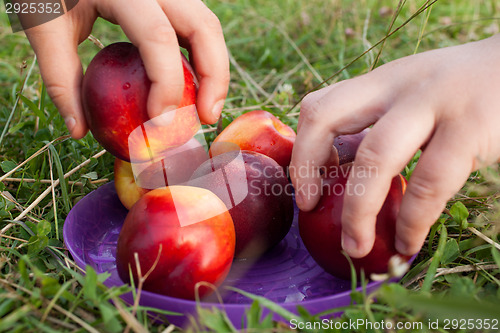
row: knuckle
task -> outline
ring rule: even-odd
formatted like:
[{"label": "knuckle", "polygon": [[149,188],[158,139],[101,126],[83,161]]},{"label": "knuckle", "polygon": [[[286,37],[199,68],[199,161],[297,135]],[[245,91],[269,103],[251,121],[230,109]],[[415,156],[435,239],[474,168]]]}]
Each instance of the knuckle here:
[{"label": "knuckle", "polygon": [[361,144],[356,154],[355,160],[359,165],[366,166],[378,166],[383,164],[388,159],[384,155],[384,151],[379,148],[379,146],[375,146],[367,142]]},{"label": "knuckle", "polygon": [[216,15],[212,12],[211,11],[207,11],[206,15],[204,16],[203,23],[207,32],[214,34],[222,35],[223,33],[222,27],[220,21]]},{"label": "knuckle", "polygon": [[300,112],[304,122],[310,123],[314,123],[319,121],[323,118],[321,110],[321,103],[319,99],[315,97],[313,93],[306,95],[301,104]]},{"label": "knuckle", "polygon": [[349,209],[347,206],[342,213],[341,219],[342,229],[349,234],[359,239],[366,238],[366,233],[369,233],[369,228],[362,228],[361,226],[369,220],[368,215],[376,216],[377,213],[375,211],[367,212],[356,209]]},{"label": "knuckle", "polygon": [[407,188],[407,194],[414,197],[419,200],[426,201],[434,201],[439,195],[436,184],[436,181],[427,173],[419,175],[414,175],[411,179],[410,183]]},{"label": "knuckle", "polygon": [[357,226],[356,220],[357,222],[357,215],[354,211],[350,210],[345,210],[342,212],[342,216],[341,220],[342,224],[342,229],[349,234],[353,235],[356,234],[359,229],[359,228],[355,227]]},{"label": "knuckle", "polygon": [[396,230],[398,237],[402,240],[406,242],[411,241],[411,239],[415,237],[416,232],[415,227],[418,227],[418,223],[415,223],[414,219],[412,219],[409,217],[400,215],[399,218],[401,222],[396,226]]},{"label": "knuckle", "polygon": [[[181,101],[184,88],[184,83],[182,82],[178,83],[168,81],[164,83],[159,83],[158,87],[163,93],[156,95],[156,100],[149,97],[148,102],[151,108],[155,109],[159,107],[165,107],[172,105],[178,105]],[[154,105],[159,104],[159,106]]]},{"label": "knuckle", "polygon": [[62,106],[63,101],[69,96],[71,96],[71,92],[69,88],[67,86],[54,82],[49,82],[51,83],[46,83],[47,85],[47,92],[51,99],[58,108],[61,108]]},{"label": "knuckle", "polygon": [[159,44],[166,44],[172,41],[176,38],[176,33],[172,26],[164,22],[162,22],[155,24],[151,24],[149,28],[149,32],[144,38],[141,42],[145,42]]}]

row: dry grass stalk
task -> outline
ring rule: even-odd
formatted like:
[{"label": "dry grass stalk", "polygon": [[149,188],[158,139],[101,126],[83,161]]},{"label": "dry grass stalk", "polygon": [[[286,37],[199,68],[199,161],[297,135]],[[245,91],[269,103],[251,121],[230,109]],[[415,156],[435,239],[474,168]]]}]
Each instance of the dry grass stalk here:
[{"label": "dry grass stalk", "polygon": [[[41,179],[39,180],[31,178],[10,178],[10,177],[3,180],[6,182],[19,182],[34,183],[38,182],[44,184],[52,184],[52,181],[49,179]],[[94,185],[109,182],[109,178],[102,178],[104,179],[100,179],[89,181],[89,183]],[[84,182],[78,181],[68,181],[68,185],[85,186]]]},{"label": "dry grass stalk", "polygon": [[71,135],[66,135],[55,139],[48,143],[20,164],[13,169],[2,176],[0,178],[0,182],[4,181],[7,178],[20,168],[23,166],[31,160],[41,154],[46,150],[47,150],[49,146],[58,141],[67,140],[70,136]]},{"label": "dry grass stalk", "polygon": [[[59,185],[60,181],[61,180],[57,179],[36,199],[14,219],[14,221],[9,224],[0,231],[0,235],[10,228],[15,224],[14,222],[22,220],[26,215],[38,205],[52,190],[52,188]],[[76,172],[88,164],[89,164],[92,159],[93,158],[97,159],[105,153],[106,153],[106,149],[101,151],[72,169],[64,175],[64,179],[69,177]]]},{"label": "dry grass stalk", "polygon": [[480,238],[487,243],[492,245],[497,249],[500,251],[500,244],[499,244],[488,237],[475,228],[473,227],[468,227],[468,231],[469,230]]},{"label": "dry grass stalk", "polygon": [[[450,268],[437,268],[435,277],[451,274],[473,272],[486,271],[499,269],[498,265],[492,264],[472,264],[468,265],[457,266]],[[425,278],[427,273],[427,269],[425,269],[413,278],[404,284],[404,287],[408,287],[416,282]]]},{"label": "dry grass stalk", "polygon": [[471,263],[471,265],[467,265],[459,266],[451,268],[438,268],[435,277],[436,277],[449,274],[462,273],[478,271],[482,271],[495,270],[499,268],[496,264],[473,265]]},{"label": "dry grass stalk", "polygon": [[131,328],[134,332],[139,333],[147,333],[148,331],[144,326],[139,323],[135,316],[135,314],[132,314],[124,309],[120,301],[120,300],[115,297],[112,298],[114,305],[120,314],[121,316],[127,324],[127,327],[124,332],[129,332],[127,331]]},{"label": "dry grass stalk", "polygon": [[86,38],[89,40],[94,44],[100,48],[101,49],[103,49],[105,47],[100,40],[91,34]]},{"label": "dry grass stalk", "polygon": [[[131,315],[134,320],[139,305],[139,301],[141,296],[144,283],[156,267],[160,259],[162,250],[162,244],[159,244],[158,254],[151,268],[147,271],[145,275],[142,275],[142,272],[139,260],[139,256],[137,252],[134,253],[134,257],[138,279],[137,292],[136,296],[134,300],[133,309]],[[127,326],[123,333],[128,333],[131,327],[127,321]]]}]

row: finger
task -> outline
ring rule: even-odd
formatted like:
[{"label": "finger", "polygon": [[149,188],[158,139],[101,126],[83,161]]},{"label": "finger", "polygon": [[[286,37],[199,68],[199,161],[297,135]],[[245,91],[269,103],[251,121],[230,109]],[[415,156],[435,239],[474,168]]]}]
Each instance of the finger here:
[{"label": "finger", "polygon": [[[312,104],[317,103],[314,101],[318,101],[335,89],[338,85],[339,85],[344,81],[337,83],[336,83],[316,91],[310,93],[304,98],[301,109],[305,109],[308,110],[312,109]],[[304,121],[303,120],[304,114],[307,112],[300,112],[299,114],[299,118],[297,126],[297,132],[299,132]]]},{"label": "finger", "polygon": [[218,19],[205,5],[201,0],[185,0],[183,1],[164,1],[162,5],[174,28],[186,43],[190,51],[190,60],[193,64],[199,81],[199,88],[197,98],[197,108],[201,122],[212,124],[219,119],[227,93],[230,77],[229,60],[221,25]]},{"label": "finger", "polygon": [[366,136],[360,145],[347,184],[347,189],[359,189],[355,191],[345,191],[342,219],[342,244],[344,249],[351,257],[358,258],[365,256],[370,252],[374,244],[376,219],[388,193],[392,178],[400,172],[424,142],[428,140],[434,128],[434,118],[432,112],[421,112],[417,109],[408,109],[407,105],[419,105],[406,102],[394,107],[388,113],[377,122]]},{"label": "finger", "polygon": [[324,165],[331,155],[334,136],[345,134],[356,133],[370,125],[383,113],[385,108],[381,104],[377,86],[370,85],[368,79],[360,77],[333,86],[306,96],[302,102],[299,120],[300,125],[293,149],[290,171],[290,175],[296,191],[296,199],[298,207],[302,210],[307,211],[313,209],[319,200],[320,175],[318,168]]},{"label": "finger", "polygon": [[[321,180],[320,167],[326,164],[331,157],[332,146],[334,135],[325,128],[319,128],[315,131],[309,131],[307,127],[297,134],[292,153],[291,163],[289,167],[289,172],[295,191],[295,196],[296,202],[299,208],[304,211],[312,210],[316,205],[319,200],[319,195],[321,188]],[[322,135],[313,135],[311,132]]]},{"label": "finger", "polygon": [[[180,51],[175,31],[159,4],[153,0],[145,0],[141,1],[131,1],[109,8],[100,8],[100,12],[104,12],[107,18],[111,17],[120,25],[127,36],[134,45],[138,47],[142,59],[149,79],[152,82],[148,99],[148,113],[151,118],[158,116],[165,112],[176,109],[182,98],[184,86],[184,79]],[[105,2],[109,6],[112,2]]]},{"label": "finger", "polygon": [[[77,53],[77,49],[78,41],[68,32],[69,28],[66,21],[61,18],[52,21],[36,27],[27,30],[26,34],[37,56],[42,77],[47,89],[47,92],[63,118],[70,133],[73,138],[78,139],[84,137],[88,130],[81,103],[81,84],[83,76],[83,72],[81,63]],[[54,52],[54,45],[57,45],[57,52]]]},{"label": "finger", "polygon": [[474,151],[468,144],[467,140],[462,140],[462,131],[456,126],[442,127],[433,136],[426,149],[421,156],[408,184],[407,189],[402,201],[397,221],[396,234],[396,248],[401,254],[411,255],[418,252],[425,240],[430,228],[440,216],[447,202],[464,184],[473,168],[473,156],[467,156],[467,152]]}]

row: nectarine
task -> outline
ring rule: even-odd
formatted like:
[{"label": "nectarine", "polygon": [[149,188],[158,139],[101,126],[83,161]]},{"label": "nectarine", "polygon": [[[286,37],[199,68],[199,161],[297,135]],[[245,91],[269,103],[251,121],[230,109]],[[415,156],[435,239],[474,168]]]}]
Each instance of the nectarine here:
[{"label": "nectarine", "polygon": [[295,131],[269,112],[261,110],[256,110],[244,114],[238,117],[229,124],[214,140],[210,148],[210,154],[212,157],[228,151],[235,147],[228,142],[235,144],[242,150],[254,151],[268,156],[272,158],[285,169],[290,163],[292,150],[296,135]]},{"label": "nectarine", "polygon": [[[130,270],[137,286],[139,276],[136,263],[138,261],[142,277],[152,270],[142,287],[146,290],[173,297],[188,299],[195,299],[195,285],[200,282],[206,282],[218,286],[225,278],[231,266],[234,254],[235,238],[234,225],[225,205],[216,195],[205,189],[187,186],[171,186],[153,190],[141,197],[128,213],[119,235],[116,257],[117,269],[120,277],[125,283],[130,281]],[[200,298],[206,295],[211,289],[204,287],[199,289]]]},{"label": "nectarine", "polygon": [[271,158],[257,152],[232,150],[216,156],[202,164],[194,173],[190,184],[208,189],[218,195],[224,202],[228,208],[234,222],[236,234],[236,243],[235,256],[239,258],[256,258],[280,242],[286,235],[291,227],[294,211],[292,197],[293,191],[282,167]]},{"label": "nectarine", "polygon": [[[345,164],[340,167],[341,171],[336,173],[336,176],[323,179],[322,196],[314,210],[307,212],[299,211],[299,232],[305,246],[311,255],[320,266],[333,275],[348,280],[351,276],[350,265],[342,250],[341,241],[341,220],[343,201],[346,191],[354,192],[362,190],[346,187],[350,164]],[[379,274],[387,273],[389,260],[395,255],[399,255],[406,261],[410,258],[398,254],[395,248],[395,237],[396,221],[406,182],[403,176],[399,175],[393,178],[390,189],[382,208],[377,216],[376,229],[376,238],[372,251],[366,256],[362,258],[350,258],[358,275],[362,269],[368,278],[372,273]]]},{"label": "nectarine", "polygon": [[367,128],[362,131],[358,133],[337,136],[334,140],[334,146],[337,150],[340,165],[348,163],[353,162],[356,155],[357,150],[362,141],[370,129]]},{"label": "nectarine", "polygon": [[208,159],[208,154],[203,146],[196,138],[192,138],[186,143],[178,147],[167,150],[164,154],[162,158],[155,162],[131,163],[116,158],[114,166],[114,181],[116,190],[119,198],[123,205],[128,209],[143,195],[150,190],[171,185],[179,185],[188,181],[197,167]]},{"label": "nectarine", "polygon": [[197,88],[194,76],[188,61],[183,56],[184,80],[184,90],[183,97],[178,110],[168,112],[151,120],[147,111],[147,101],[151,83],[148,78],[138,50],[133,44],[121,42],[109,45],[100,51],[89,64],[82,82],[82,97],[83,107],[87,123],[96,140],[108,151],[116,157],[126,161],[143,162],[156,158],[169,148],[179,146],[188,141],[199,129],[200,125],[195,106]]}]

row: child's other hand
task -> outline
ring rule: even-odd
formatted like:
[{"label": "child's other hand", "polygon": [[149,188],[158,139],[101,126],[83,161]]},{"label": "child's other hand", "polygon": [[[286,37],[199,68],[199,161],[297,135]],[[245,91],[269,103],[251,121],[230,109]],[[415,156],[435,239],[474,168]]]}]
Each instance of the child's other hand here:
[{"label": "child's other hand", "polygon": [[[320,198],[306,190],[320,185],[319,175],[304,177],[304,168],[323,165],[330,158],[332,140],[336,135],[355,133],[374,123],[373,127],[360,145],[349,180],[351,188],[362,186],[365,191],[363,196],[345,196],[342,219],[344,248],[351,257],[361,257],[370,252],[374,242],[376,217],[385,199],[392,178],[402,170],[418,149],[422,148],[423,152],[409,182],[400,210],[397,222],[396,247],[401,253],[411,255],[420,249],[431,226],[440,215],[447,202],[463,185],[472,171],[498,161],[500,153],[500,34],[482,41],[423,53],[396,60],[359,77],[338,83],[308,95],[302,103],[298,131],[291,162],[292,180],[297,191],[297,203],[302,210],[312,210]],[[370,177],[356,176],[356,170],[369,170],[376,170]]]}]

